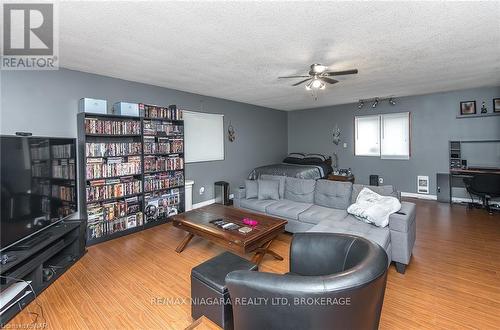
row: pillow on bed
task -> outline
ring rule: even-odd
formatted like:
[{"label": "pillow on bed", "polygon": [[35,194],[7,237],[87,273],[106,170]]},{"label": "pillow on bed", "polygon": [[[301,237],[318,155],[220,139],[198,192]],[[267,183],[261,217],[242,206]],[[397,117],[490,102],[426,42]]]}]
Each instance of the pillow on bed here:
[{"label": "pillow on bed", "polygon": [[302,161],[301,164],[308,165],[313,165],[320,164],[325,162],[322,158],[316,157],[309,157],[309,156],[301,160]]},{"label": "pillow on bed", "polygon": [[287,157],[298,158],[304,158],[305,156],[305,154],[303,153],[289,153]]},{"label": "pillow on bed", "polygon": [[261,200],[278,200],[280,199],[279,192],[279,185],[280,181],[276,180],[260,180],[259,178],[258,183],[258,199]]},{"label": "pillow on bed", "polygon": [[253,198],[257,198],[258,196],[258,184],[257,180],[245,180],[245,188],[246,198],[248,199]]},{"label": "pillow on bed", "polygon": [[317,158],[321,160],[322,161],[326,161],[327,159],[327,157],[323,155],[319,154],[310,153],[310,154],[305,155],[304,159],[305,158]]},{"label": "pillow on bed", "polygon": [[303,158],[298,158],[287,156],[283,161],[283,163],[294,164],[303,164]]}]

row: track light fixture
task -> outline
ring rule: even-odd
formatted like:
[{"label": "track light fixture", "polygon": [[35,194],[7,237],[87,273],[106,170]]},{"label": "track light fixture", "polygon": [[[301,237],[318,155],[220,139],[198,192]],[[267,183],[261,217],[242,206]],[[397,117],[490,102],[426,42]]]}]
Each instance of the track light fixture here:
[{"label": "track light fixture", "polygon": [[358,109],[362,109],[363,108],[365,103],[371,103],[371,108],[375,109],[379,104],[382,100],[383,101],[387,100],[388,102],[391,106],[395,106],[396,104],[396,100],[395,98],[391,96],[392,97],[387,97],[381,98],[377,97],[369,99],[360,99],[358,102]]}]

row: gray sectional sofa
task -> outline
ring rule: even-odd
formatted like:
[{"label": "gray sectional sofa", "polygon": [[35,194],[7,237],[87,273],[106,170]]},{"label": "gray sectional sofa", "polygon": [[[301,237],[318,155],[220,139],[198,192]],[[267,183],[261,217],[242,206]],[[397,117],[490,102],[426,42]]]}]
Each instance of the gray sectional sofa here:
[{"label": "gray sectional sofa", "polygon": [[360,191],[366,187],[382,195],[398,197],[398,192],[394,190],[392,186],[371,186],[326,180],[311,180],[269,175],[261,175],[262,180],[279,180],[279,199],[271,199],[247,198],[245,188],[240,188],[234,199],[235,207],[288,220],[286,230],[293,233],[302,232],[324,232],[353,234],[366,238],[379,244],[386,251],[390,261],[394,261],[398,272],[403,273],[410,260],[416,236],[416,207],[414,203],[402,201],[400,212],[391,215],[387,227],[382,228],[361,221],[346,212],[349,205],[355,201]]}]

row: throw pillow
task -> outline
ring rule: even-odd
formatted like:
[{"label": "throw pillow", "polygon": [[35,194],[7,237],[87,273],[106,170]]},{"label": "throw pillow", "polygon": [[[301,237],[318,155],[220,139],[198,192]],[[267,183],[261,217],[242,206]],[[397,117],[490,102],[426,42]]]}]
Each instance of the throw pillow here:
[{"label": "throw pillow", "polygon": [[279,191],[280,199],[282,199],[284,198],[285,190],[285,182],[286,178],[285,176],[275,175],[262,174],[260,177],[260,179],[265,180],[276,180],[280,182],[279,185]]},{"label": "throw pillow", "polygon": [[357,197],[356,202],[348,207],[347,212],[353,215],[358,219],[367,223],[371,223],[379,227],[386,227],[389,222],[389,216],[394,213],[399,211],[401,207],[399,200],[395,197],[379,195],[368,188],[363,188]]},{"label": "throw pillow", "polygon": [[245,186],[246,198],[248,199],[253,198],[257,198],[258,196],[258,184],[257,180],[245,180]]},{"label": "throw pillow", "polygon": [[279,181],[275,180],[258,180],[258,199],[261,200],[279,200]]}]

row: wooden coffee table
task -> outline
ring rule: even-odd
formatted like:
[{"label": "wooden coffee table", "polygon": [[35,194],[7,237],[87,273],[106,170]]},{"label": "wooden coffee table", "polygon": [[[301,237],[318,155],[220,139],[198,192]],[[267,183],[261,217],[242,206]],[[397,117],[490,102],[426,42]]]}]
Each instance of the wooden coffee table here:
[{"label": "wooden coffee table", "polygon": [[[244,254],[252,252],[256,252],[251,261],[259,265],[266,253],[279,260],[284,260],[281,256],[275,252],[269,249],[272,242],[279,234],[283,233],[287,222],[286,220],[244,211],[233,207],[224,206],[219,204],[213,204],[207,206],[186,212],[173,217],[173,225],[189,233],[186,236],[176,249],[176,252],[181,253],[194,236],[199,236],[209,240],[229,250]],[[237,230],[225,230],[214,225],[209,221],[221,218],[228,222],[232,222],[241,226],[246,226],[242,223],[243,218],[250,218],[258,221],[258,225],[254,227],[252,231],[246,234],[241,233]]]}]

